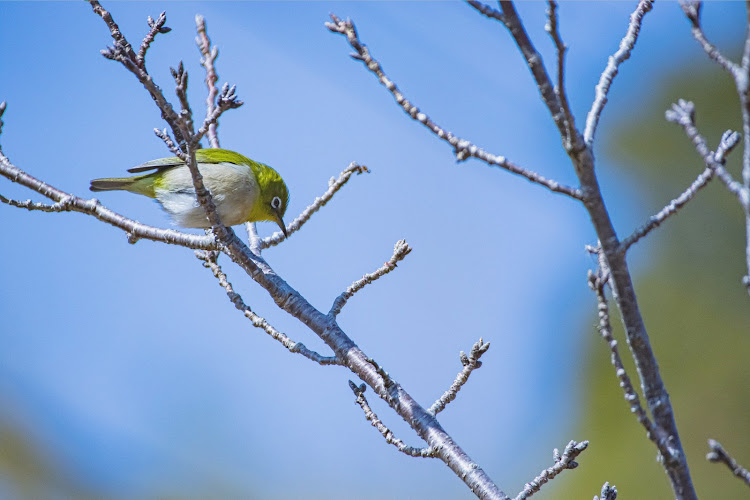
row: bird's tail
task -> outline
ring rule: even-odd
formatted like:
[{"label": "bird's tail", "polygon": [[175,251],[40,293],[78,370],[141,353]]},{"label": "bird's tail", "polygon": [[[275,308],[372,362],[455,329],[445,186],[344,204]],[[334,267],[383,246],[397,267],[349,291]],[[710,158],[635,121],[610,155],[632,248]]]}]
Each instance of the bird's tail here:
[{"label": "bird's tail", "polygon": [[95,179],[91,181],[90,190],[96,192],[118,190],[124,190],[147,196],[152,198],[155,197],[154,189],[154,185],[153,173],[141,176],[118,178],[105,178]]}]

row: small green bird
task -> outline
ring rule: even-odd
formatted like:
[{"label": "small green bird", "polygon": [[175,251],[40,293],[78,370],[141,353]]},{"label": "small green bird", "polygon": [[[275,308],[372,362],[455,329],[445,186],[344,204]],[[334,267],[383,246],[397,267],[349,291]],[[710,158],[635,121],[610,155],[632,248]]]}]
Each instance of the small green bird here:
[{"label": "small green bird", "polygon": [[[204,184],[211,192],[213,201],[223,224],[231,226],[246,222],[275,221],[286,237],[287,233],[283,219],[289,200],[288,190],[281,176],[272,168],[232,151],[221,149],[198,149],[195,155]],[[204,209],[198,203],[190,172],[185,163],[176,156],[150,161],[128,170],[131,174],[155,170],[150,173],[131,177],[95,179],[91,181],[90,191],[124,190],[156,199],[178,226],[194,228],[211,228]]]}]

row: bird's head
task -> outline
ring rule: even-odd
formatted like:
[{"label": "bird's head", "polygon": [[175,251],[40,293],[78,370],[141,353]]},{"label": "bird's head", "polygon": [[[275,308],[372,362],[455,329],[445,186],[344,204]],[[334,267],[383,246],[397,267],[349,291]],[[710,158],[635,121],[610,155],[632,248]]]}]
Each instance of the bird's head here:
[{"label": "bird's head", "polygon": [[289,193],[286,184],[278,173],[270,167],[261,164],[261,166],[256,173],[258,183],[260,191],[260,195],[255,209],[258,210],[257,220],[264,220],[276,222],[278,224],[285,236],[287,236],[286,226],[283,220],[289,201]]}]

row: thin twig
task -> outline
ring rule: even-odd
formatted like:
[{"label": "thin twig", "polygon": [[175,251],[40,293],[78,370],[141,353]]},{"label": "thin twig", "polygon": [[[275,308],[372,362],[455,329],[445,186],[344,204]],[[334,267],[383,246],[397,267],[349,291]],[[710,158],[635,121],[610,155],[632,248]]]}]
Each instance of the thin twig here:
[{"label": "thin twig", "polygon": [[213,129],[215,134],[218,120],[223,113],[230,109],[235,109],[240,107],[245,103],[238,99],[236,92],[236,86],[230,86],[225,82],[218,99],[218,105],[214,107],[210,113],[207,110],[207,115],[201,127],[195,134],[195,140],[200,141],[203,136]]},{"label": "thin twig", "polygon": [[523,24],[512,2],[502,0],[498,2],[502,12],[497,11],[476,1],[470,0],[466,2],[472,7],[487,17],[501,22],[509,31],[521,53],[536,83],[542,99],[549,111],[562,137],[567,152],[572,153],[579,150],[580,146],[577,133],[567,118],[558,93],[556,93],[543,61],[541,54],[537,51],[527,34]]},{"label": "thin twig", "polygon": [[619,353],[618,342],[613,337],[609,314],[609,309],[604,289],[609,277],[609,271],[600,252],[599,256],[600,270],[596,275],[589,270],[588,282],[590,287],[597,295],[599,323],[599,332],[609,347],[611,354],[611,362],[614,367],[621,388],[633,414],[646,431],[647,437],[656,445],[662,456],[669,457],[675,452],[670,448],[667,434],[655,426],[640,403],[639,397],[626,371]]},{"label": "thin twig", "polygon": [[[198,35],[196,38],[196,42],[202,55],[201,62],[206,72],[206,77],[205,82],[208,89],[208,94],[206,100],[206,117],[207,121],[213,114],[218,94],[218,90],[216,86],[218,79],[214,64],[218,56],[218,48],[211,46],[210,38],[208,37],[205,19],[202,15],[196,15],[196,28]],[[217,133],[218,123],[214,122],[210,124],[206,133],[209,143],[212,148],[219,148],[220,146]]]},{"label": "thin twig", "polygon": [[164,141],[169,150],[175,155],[179,157],[184,160],[185,158],[184,154],[174,142],[171,138],[166,128],[162,130],[155,128],[154,131],[155,135]]},{"label": "thin twig", "polygon": [[0,202],[19,208],[23,208],[32,211],[38,211],[54,213],[55,212],[66,212],[73,211],[71,204],[71,198],[65,198],[58,202],[51,205],[35,202],[29,199],[22,201],[10,199],[0,195]]},{"label": "thin twig", "polygon": [[394,246],[394,250],[390,259],[382,266],[374,272],[364,275],[361,279],[354,282],[343,292],[335,299],[328,314],[332,317],[336,317],[349,299],[357,292],[369,284],[392,271],[397,267],[397,263],[404,259],[413,249],[404,240],[399,240]]},{"label": "thin twig", "polygon": [[[348,167],[339,174],[338,178],[331,178],[329,181],[329,187],[320,197],[316,197],[312,204],[305,208],[300,215],[287,225],[287,234],[290,235],[299,230],[311,217],[316,212],[328,203],[338,190],[342,188],[349,180],[354,173],[358,174],[369,173],[369,169],[352,161]],[[261,250],[277,245],[286,239],[281,231],[277,231],[272,235],[261,240],[259,248]]]},{"label": "thin twig", "polygon": [[130,44],[122,34],[117,24],[108,11],[103,8],[97,0],[88,0],[94,12],[101,17],[108,27],[112,38],[114,42],[114,46],[101,51],[102,56],[122,63],[130,72],[134,74],[149,93],[159,108],[165,121],[170,125],[178,143],[182,145],[185,141],[186,131],[173,107],[164,96],[162,91],[154,82],[145,69],[141,68],[138,63],[138,59]]},{"label": "thin twig", "polygon": [[482,337],[473,346],[468,357],[462,350],[460,353],[460,358],[463,368],[459,373],[451,386],[427,411],[434,415],[440,412],[451,402],[456,398],[459,391],[468,380],[471,373],[482,366],[482,362],[478,359],[490,348],[490,343],[484,343]]},{"label": "thin twig", "polygon": [[537,173],[514,164],[504,157],[489,153],[468,141],[457,137],[434,122],[416,106],[406,99],[396,85],[384,72],[379,62],[372,58],[366,46],[360,42],[354,25],[351,20],[342,20],[332,14],[332,21],[325,24],[331,32],[344,35],[350,45],[357,53],[351,56],[356,60],[362,61],[367,69],[375,75],[383,86],[391,93],[398,104],[412,119],[422,124],[438,137],[451,145],[458,161],[463,161],[471,157],[476,158],[491,166],[497,166],[514,174],[519,175],[534,183],[541,185],[554,192],[561,193],[576,199],[582,199],[582,193],[578,189],[560,184]]},{"label": "thin twig", "polygon": [[702,28],[700,17],[702,2],[680,0],[680,5],[684,13],[691,23],[692,27],[691,31],[694,38],[701,46],[710,59],[714,61],[736,79],[741,69],[736,64],[722,55],[718,48],[709,42]]},{"label": "thin twig", "polygon": [[559,32],[557,13],[557,3],[553,0],[548,0],[547,16],[548,20],[545,26],[545,30],[551,37],[555,45],[557,53],[557,81],[554,90],[559,99],[564,115],[567,133],[565,139],[569,144],[565,147],[569,149],[572,145],[571,142],[576,134],[574,117],[570,109],[564,82],[565,54],[567,50],[567,46],[563,42]]},{"label": "thin twig", "polygon": [[601,490],[600,496],[594,496],[594,500],[616,500],[617,496],[617,490],[615,486],[610,486],[609,482],[605,482]]},{"label": "thin twig", "polygon": [[708,443],[711,450],[706,457],[709,461],[716,463],[718,462],[723,463],[730,469],[735,476],[743,480],[746,485],[750,486],[750,471],[740,465],[722,446],[719,442],[709,438]]},{"label": "thin twig", "polygon": [[[181,106],[180,116],[186,130],[192,132],[194,127],[192,112],[187,94],[188,88],[188,74],[182,61],[180,61],[177,69],[171,68],[170,69],[171,74],[175,82],[175,91]],[[197,143],[200,139],[199,137],[195,142]]]},{"label": "thin twig", "polygon": [[[676,213],[691,200],[692,200],[701,189],[706,186],[716,173],[715,169],[711,166],[707,166],[702,173],[700,173],[687,189],[663,208],[656,214],[650,217],[647,223],[638,228],[634,233],[622,241],[622,251],[625,252],[635,243],[659,226],[668,218]],[[723,165],[725,162],[725,157],[739,142],[740,137],[739,133],[728,130],[723,134],[720,145],[714,155],[714,160],[718,163]]]},{"label": "thin twig", "polygon": [[145,61],[146,53],[158,33],[165,34],[170,32],[171,28],[164,26],[166,22],[166,12],[162,12],[155,21],[150,15],[147,20],[149,27],[149,31],[142,41],[140,48],[136,57],[136,64],[146,72]]},{"label": "thin twig", "polygon": [[743,208],[750,206],[750,195],[741,183],[734,180],[731,175],[722,164],[716,161],[714,155],[710,150],[705,139],[699,132],[695,124],[695,108],[692,102],[680,99],[677,103],[672,105],[672,108],[665,113],[666,119],[683,127],[686,134],[693,143],[697,152],[703,159],[705,166],[710,167],[716,171],[716,175],[723,181],[728,190],[737,196],[739,201]]},{"label": "thin twig", "polygon": [[515,497],[515,500],[524,500],[530,497],[539,491],[543,485],[553,479],[564,470],[577,468],[579,464],[574,459],[587,448],[589,442],[585,441],[578,443],[574,441],[570,441],[561,455],[557,449],[553,450],[554,465],[544,470],[535,478],[530,482],[525,485],[523,490]]},{"label": "thin twig", "polygon": [[253,326],[263,330],[274,339],[278,341],[291,352],[300,354],[305,357],[322,365],[341,365],[342,361],[335,356],[324,356],[316,352],[305,347],[302,343],[293,341],[285,334],[277,330],[272,326],[263,318],[253,312],[249,306],[245,304],[241,296],[234,290],[232,285],[228,280],[226,275],[217,261],[218,256],[218,252],[208,251],[196,251],[196,257],[204,262],[204,266],[211,270],[214,275],[225,290],[229,299],[235,306],[239,310],[251,321]]},{"label": "thin twig", "polygon": [[653,0],[640,0],[638,5],[630,17],[629,25],[625,36],[620,43],[619,49],[608,59],[608,63],[595,89],[595,98],[587,117],[584,133],[584,141],[590,148],[593,143],[600,116],[608,100],[608,93],[613,80],[619,71],[619,66],[630,57],[631,52],[638,38],[643,18],[653,7]]},{"label": "thin twig", "polygon": [[432,458],[436,456],[436,451],[432,448],[428,447],[424,448],[417,448],[407,445],[401,440],[395,437],[392,431],[383,424],[372,410],[364,395],[366,388],[365,383],[358,386],[350,380],[349,385],[356,396],[356,403],[360,405],[365,415],[365,417],[382,435],[388,444],[392,444],[401,452],[409,456],[425,458]]}]

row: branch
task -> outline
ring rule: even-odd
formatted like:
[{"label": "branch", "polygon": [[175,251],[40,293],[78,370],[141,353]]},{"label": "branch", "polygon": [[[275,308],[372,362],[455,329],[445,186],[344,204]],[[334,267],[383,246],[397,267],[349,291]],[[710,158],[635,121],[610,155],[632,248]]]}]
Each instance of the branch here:
[{"label": "branch", "polygon": [[[698,175],[696,179],[684,192],[674,199],[656,214],[650,217],[648,222],[640,227],[630,236],[622,242],[623,251],[627,252],[630,247],[653,230],[658,227],[668,218],[676,213],[691,200],[696,196],[697,192],[707,185],[709,181],[713,178],[716,172],[712,166],[707,166],[702,173]],[[726,155],[730,153],[739,142],[740,134],[731,130],[727,130],[723,135],[719,146],[714,154],[714,162],[724,165]]]},{"label": "branch", "polygon": [[[175,82],[176,87],[175,90],[177,96],[180,102],[181,108],[180,116],[181,120],[181,125],[186,133],[186,134],[191,134],[194,129],[194,125],[192,116],[192,112],[187,95],[188,81],[188,75],[181,60],[177,69],[171,68],[170,66],[170,72]],[[196,144],[200,141],[199,137],[194,143]]]},{"label": "branch", "polygon": [[585,142],[590,148],[593,143],[595,134],[602,111],[608,100],[607,96],[612,82],[619,70],[619,66],[629,58],[637,40],[643,18],[653,7],[653,0],[640,0],[637,7],[630,17],[629,25],[625,36],[621,41],[619,49],[608,59],[608,63],[595,89],[595,98],[587,117],[584,135]]},{"label": "branch", "polygon": [[351,57],[363,62],[366,68],[376,76],[381,84],[389,90],[398,104],[412,119],[418,121],[438,137],[451,145],[458,161],[464,161],[470,157],[476,158],[491,166],[496,166],[517,175],[521,176],[534,183],[541,185],[554,192],[561,193],[576,199],[582,199],[582,194],[578,189],[562,185],[556,181],[544,177],[537,173],[514,164],[504,157],[491,154],[468,141],[460,138],[439,126],[417,107],[404,97],[394,82],[389,79],[378,62],[370,55],[366,45],[360,42],[354,25],[351,20],[342,20],[331,14],[332,22],[326,23],[326,27],[332,32],[344,35],[352,48],[358,52]]},{"label": "branch", "polygon": [[564,141],[565,149],[569,152],[579,148],[578,137],[572,122],[568,120],[560,99],[560,95],[556,93],[545,67],[541,56],[530,40],[512,2],[503,0],[499,2],[502,12],[497,11],[476,1],[470,0],[466,2],[472,7],[487,17],[499,21],[505,25],[516,43],[530,70],[539,90],[541,98],[547,107]]},{"label": "branch", "polygon": [[350,380],[349,385],[357,398],[355,403],[359,404],[363,411],[367,420],[371,422],[371,425],[377,429],[385,439],[388,444],[392,444],[401,452],[409,456],[425,458],[432,458],[436,456],[435,449],[430,447],[424,448],[417,448],[407,445],[401,440],[395,437],[393,433],[379,420],[377,416],[372,410],[364,395],[366,388],[365,383],[358,386]]},{"label": "branch", "polygon": [[473,346],[468,357],[462,350],[460,353],[460,358],[463,368],[459,373],[451,386],[428,410],[429,413],[435,415],[443,410],[447,404],[451,402],[456,398],[459,391],[468,380],[471,373],[482,366],[482,362],[478,359],[490,348],[490,342],[486,343],[486,345],[481,338]]},{"label": "branch", "polygon": [[564,450],[561,456],[558,449],[554,449],[553,456],[555,463],[553,466],[544,470],[535,478],[530,482],[525,485],[523,490],[515,497],[515,500],[523,500],[530,497],[539,491],[543,485],[553,479],[564,470],[577,468],[579,464],[574,459],[586,449],[589,444],[587,440],[580,443],[571,440]]},{"label": "branch", "polygon": [[603,486],[601,491],[600,496],[595,496],[593,500],[616,500],[617,496],[617,490],[615,486],[610,486],[608,482],[605,482]]},{"label": "branch", "polygon": [[680,5],[683,11],[691,23],[692,27],[691,31],[694,38],[699,43],[710,59],[714,61],[736,79],[739,75],[740,69],[737,65],[730,60],[724,57],[717,48],[709,42],[701,26],[700,14],[702,6],[702,2],[698,1],[692,1],[680,0]]},{"label": "branch", "polygon": [[162,229],[146,225],[125,217],[105,207],[97,199],[83,199],[58,189],[33,177],[11,163],[7,157],[0,153],[0,174],[11,181],[16,182],[56,202],[53,206],[8,200],[8,204],[14,206],[31,210],[40,210],[54,212],[73,211],[90,215],[106,223],[124,230],[127,234],[129,243],[135,243],[140,239],[144,239],[196,249],[209,250],[218,250],[220,246],[213,237],[186,233],[171,229]]},{"label": "branch", "polygon": [[155,22],[149,15],[147,22],[150,28],[149,31],[142,41],[138,54],[136,56],[136,63],[142,70],[146,71],[145,64],[145,57],[148,49],[158,33],[165,34],[170,32],[171,28],[164,26],[166,22],[166,12],[162,12]]},{"label": "branch", "polygon": [[736,461],[732,456],[727,453],[720,443],[712,439],[708,439],[708,443],[711,450],[706,457],[708,460],[715,463],[720,462],[726,464],[735,476],[741,479],[750,487],[750,472],[739,464]]},{"label": "branch", "polygon": [[245,304],[241,296],[234,291],[233,287],[217,261],[218,256],[218,252],[210,251],[196,251],[196,257],[204,262],[204,267],[210,269],[221,285],[226,291],[228,298],[235,306],[239,310],[251,321],[253,326],[263,330],[274,339],[278,341],[291,352],[300,354],[305,357],[322,365],[343,365],[342,361],[335,356],[323,356],[316,352],[305,347],[304,344],[291,340],[288,336],[278,331],[263,318],[252,311],[250,307]]},{"label": "branch", "polygon": [[554,88],[555,93],[558,97],[562,109],[566,127],[566,131],[565,140],[567,141],[566,148],[572,147],[572,142],[576,136],[575,123],[573,115],[570,109],[564,82],[565,55],[567,48],[560,36],[558,28],[557,15],[557,3],[553,0],[548,0],[547,16],[548,20],[545,26],[545,30],[551,37],[555,45],[557,52],[557,82]]},{"label": "branch", "polygon": [[226,111],[230,109],[235,109],[240,107],[245,103],[239,99],[235,92],[237,87],[233,85],[230,87],[228,83],[224,83],[218,99],[218,105],[212,108],[210,112],[207,111],[207,115],[201,127],[195,135],[196,141],[200,141],[201,138],[210,131],[213,130],[218,148],[218,137],[215,135],[219,117]]},{"label": "branch", "polygon": [[[300,215],[287,225],[287,234],[290,235],[299,230],[311,217],[316,212],[328,203],[338,190],[342,188],[349,180],[354,173],[359,174],[371,172],[366,166],[361,166],[353,161],[347,168],[340,173],[338,179],[330,178],[327,191],[315,199],[311,205],[304,209]],[[271,236],[265,238],[260,242],[259,249],[262,250],[277,245],[286,239],[282,232],[278,231]]]},{"label": "branch", "polygon": [[412,250],[408,245],[405,240],[399,240],[394,246],[393,254],[389,260],[384,263],[385,264],[372,273],[367,274],[350,285],[345,292],[341,293],[334,301],[328,314],[333,318],[337,316],[348,300],[357,292],[369,284],[392,271],[397,267],[397,263],[404,259]]},{"label": "branch", "polygon": [[[218,80],[218,76],[215,70],[214,62],[218,56],[218,48],[211,46],[211,42],[207,34],[205,19],[202,15],[196,15],[196,28],[198,35],[196,38],[196,42],[202,55],[201,62],[206,72],[206,77],[205,82],[208,88],[208,94],[206,100],[206,121],[212,116],[215,107],[218,94],[216,83]],[[212,148],[219,148],[220,146],[217,133],[218,123],[215,122],[210,124],[206,133],[209,143]]]},{"label": "branch", "polygon": [[155,135],[164,141],[169,150],[176,156],[177,156],[184,160],[185,156],[184,154],[174,142],[171,138],[166,128],[162,130],[155,128],[154,131]]},{"label": "branch", "polygon": [[741,183],[734,180],[731,175],[724,167],[721,163],[717,162],[713,154],[710,150],[705,139],[699,132],[695,124],[695,108],[692,102],[680,99],[677,104],[673,104],[671,110],[666,111],[665,115],[667,120],[682,126],[687,136],[693,143],[697,152],[703,158],[705,165],[716,171],[716,175],[723,181],[728,190],[737,196],[740,203],[744,208],[750,206],[750,195]]},{"label": "branch", "polygon": [[609,278],[609,272],[599,253],[600,269],[596,275],[590,271],[588,277],[589,287],[596,293],[598,302],[599,332],[611,351],[611,362],[615,369],[619,384],[623,390],[625,399],[630,406],[630,410],[646,431],[647,437],[654,442],[661,455],[665,457],[673,456],[674,450],[670,448],[668,435],[654,425],[641,405],[636,391],[626,371],[619,353],[618,342],[613,337],[609,314],[609,310],[604,288]]},{"label": "branch", "polygon": [[179,144],[185,144],[185,131],[179,121],[179,117],[171,105],[164,96],[160,88],[154,83],[152,78],[148,75],[147,71],[139,66],[137,56],[108,11],[103,8],[97,0],[88,0],[94,12],[102,18],[107,25],[114,42],[114,46],[101,51],[102,55],[109,59],[121,62],[130,72],[134,74],[149,93],[162,113],[162,117],[171,127]]}]

